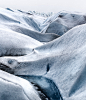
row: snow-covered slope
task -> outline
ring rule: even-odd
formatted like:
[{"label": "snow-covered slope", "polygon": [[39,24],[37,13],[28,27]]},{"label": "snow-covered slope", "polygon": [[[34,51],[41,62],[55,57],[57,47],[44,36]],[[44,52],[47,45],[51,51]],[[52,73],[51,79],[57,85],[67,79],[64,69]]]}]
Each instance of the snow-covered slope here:
[{"label": "snow-covered slope", "polygon": [[72,28],[78,25],[85,24],[86,22],[86,15],[85,14],[75,13],[64,12],[60,12],[52,16],[43,23],[44,26],[45,24],[46,28],[41,31],[43,32],[47,33],[45,32],[50,33],[55,33],[61,36],[62,35]]},{"label": "snow-covered slope", "polygon": [[4,27],[13,31],[27,35],[41,42],[47,42],[51,41],[56,38],[58,38],[58,35],[54,34],[55,33],[45,34],[45,35],[40,33],[41,29],[40,26],[45,20],[45,18],[44,17],[40,17],[36,15],[30,15],[26,13],[23,13],[17,10],[14,10],[14,11],[10,9],[6,9],[8,10],[0,8],[0,27],[4,28],[2,27]]},{"label": "snow-covered slope", "polygon": [[38,94],[34,88],[31,84],[31,83],[25,80],[18,77],[12,75],[0,70],[0,100],[41,100],[41,99]]},{"label": "snow-covered slope", "polygon": [[[37,77],[38,76],[46,77],[54,81],[56,85],[59,89],[63,98],[63,100],[81,100],[83,97],[83,100],[85,100],[86,97],[85,92],[85,80],[86,82],[85,75],[85,71],[86,47],[86,26],[85,24],[76,27],[69,31],[61,37],[60,38],[53,41],[37,48],[33,51],[35,51],[33,54],[29,55],[27,55],[26,60],[26,62],[24,61],[22,57],[18,58],[12,57],[3,57],[0,59],[4,59],[4,61],[8,62],[9,60],[9,58],[12,59],[16,59],[17,61],[16,67],[15,65],[14,68],[14,74],[19,75],[20,75],[23,77],[27,76],[28,81],[29,80],[28,76],[31,75],[29,76],[33,75]],[[36,78],[30,81],[35,81],[40,87],[43,84],[39,77],[36,81]],[[46,84],[45,86],[42,86],[45,88]],[[44,89],[44,93],[46,93],[45,91]],[[51,97],[52,99],[52,95],[50,95]],[[9,63],[8,66],[10,65]]]},{"label": "snow-covered slope", "polygon": [[15,32],[14,32],[10,30],[5,29],[7,30],[4,29],[6,28],[2,29],[1,27],[0,32],[0,56],[4,56],[11,55],[11,56],[16,55],[23,55],[28,54],[31,50],[32,49],[38,46],[42,45],[42,43],[38,42],[40,41],[35,40],[32,38],[28,36]]},{"label": "snow-covered slope", "polygon": [[[5,71],[7,72],[0,71],[0,100],[20,100],[18,99],[25,100],[86,100],[86,89],[85,91],[86,85],[86,77],[85,79],[86,73],[86,61],[85,63],[86,57],[86,15],[84,14],[74,13],[64,12],[60,12],[48,18],[46,18],[20,11],[21,10],[4,9],[0,8],[0,61],[0,69]],[[60,37],[58,36],[61,35]],[[7,74],[10,73],[12,74]],[[32,84],[29,83],[31,82]],[[6,88],[3,87],[5,86]]]}]

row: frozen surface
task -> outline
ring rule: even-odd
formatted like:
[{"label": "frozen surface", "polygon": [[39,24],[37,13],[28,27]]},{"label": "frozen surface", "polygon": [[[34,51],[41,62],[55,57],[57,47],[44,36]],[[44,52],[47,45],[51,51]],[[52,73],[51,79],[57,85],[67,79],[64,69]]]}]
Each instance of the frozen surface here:
[{"label": "frozen surface", "polygon": [[25,12],[18,10],[13,10],[9,8],[5,9],[0,8],[0,70],[0,100],[86,100],[86,46],[86,15],[84,14],[78,13],[60,12],[51,16],[52,17],[43,17]]},{"label": "frozen surface", "polygon": [[25,80],[15,76],[7,73],[3,71],[0,70],[0,100],[41,100],[38,94],[34,88],[31,84],[31,83]]},{"label": "frozen surface", "polygon": [[56,14],[47,19],[43,24],[44,25],[47,27],[41,31],[45,33],[47,32],[48,33],[55,33],[61,36],[62,35],[72,28],[78,25],[85,24],[86,22],[86,15],[84,14],[76,13],[64,12],[60,12]]}]

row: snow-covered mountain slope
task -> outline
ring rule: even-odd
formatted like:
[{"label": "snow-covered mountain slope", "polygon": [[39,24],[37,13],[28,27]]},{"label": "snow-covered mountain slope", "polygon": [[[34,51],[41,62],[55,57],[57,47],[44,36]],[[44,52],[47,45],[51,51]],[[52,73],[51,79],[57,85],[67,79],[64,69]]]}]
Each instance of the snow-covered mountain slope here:
[{"label": "snow-covered mountain slope", "polygon": [[16,32],[21,33],[28,36],[32,37],[32,38],[37,40],[41,42],[49,42],[59,37],[60,36],[54,33],[50,33],[42,34],[39,32],[33,31],[20,25],[14,25],[10,24],[12,25],[5,25],[5,27],[10,29]]},{"label": "snow-covered mountain slope", "polygon": [[[86,81],[85,76],[85,69],[86,49],[86,24],[82,25],[81,25],[74,28],[69,31],[61,37],[51,42],[39,47],[33,50],[35,51],[33,54],[29,55],[28,54],[26,58],[26,63],[23,59],[23,57],[3,57],[0,59],[7,62],[10,60],[15,59],[17,62],[16,66],[14,66],[13,71],[14,69],[14,74],[19,75],[20,75],[23,77],[27,76],[28,81],[29,79],[28,77],[32,75],[33,77],[33,75],[37,77],[38,75],[38,77],[40,76],[48,78],[54,81],[56,85],[60,91],[61,95],[63,98],[63,100],[81,100],[83,97],[83,100],[85,100],[86,97],[85,92],[85,86],[86,88],[85,81]],[[41,78],[35,78],[32,80],[30,79],[31,81],[35,82],[34,81],[41,87],[43,82],[39,79]],[[10,66],[13,65],[8,63],[4,63],[8,65],[6,66]],[[49,94],[51,98],[52,98],[52,95]],[[46,85],[42,87],[43,88],[45,88]],[[45,91],[44,89],[44,93],[46,93]]]},{"label": "snow-covered mountain slope", "polygon": [[5,9],[0,8],[0,20],[3,25],[4,23],[7,24],[20,24],[24,26],[33,30],[40,30],[37,24],[32,17],[29,17],[29,15],[16,11],[13,12]]},{"label": "snow-covered mountain slope", "polygon": [[45,32],[50,33],[55,33],[61,36],[62,35],[72,28],[78,25],[85,24],[86,22],[86,15],[85,14],[75,13],[64,12],[60,12],[56,14],[47,19],[43,24],[43,25],[47,27],[41,31],[43,32],[47,33]]},{"label": "snow-covered mountain slope", "polygon": [[41,34],[40,32],[41,30],[40,25],[44,22],[45,18],[44,17],[40,17],[36,15],[28,15],[30,14],[20,12],[16,10],[12,11],[14,10],[8,9],[8,10],[0,8],[0,27],[4,27],[13,31],[27,35],[41,42],[48,42],[53,40],[54,39],[60,37],[54,33],[46,34],[48,33],[44,34]]},{"label": "snow-covered mountain slope", "polygon": [[0,32],[0,56],[5,56],[9,55],[13,56],[18,55],[23,55],[28,54],[31,50],[32,49],[38,46],[43,45],[43,44],[36,40],[28,36],[15,32],[12,31],[7,29],[5,31],[5,27],[3,30],[1,27]]},{"label": "snow-covered mountain slope", "polygon": [[38,94],[37,92],[31,84],[31,83],[27,81],[16,76],[12,75],[0,70],[0,100],[41,100],[41,99]]},{"label": "snow-covered mountain slope", "polygon": [[[86,72],[86,61],[85,63],[86,57],[86,15],[84,14],[74,13],[64,12],[60,12],[48,18],[45,18],[37,15],[29,14],[25,12],[19,10],[5,9],[0,8],[0,69],[5,71],[7,72],[0,71],[0,100],[20,100],[18,99],[25,100],[86,100],[86,89],[85,91],[86,85],[86,80],[85,76]],[[14,91],[18,91],[17,93]],[[61,35],[60,37],[58,36]],[[12,73],[10,74],[7,73]],[[29,83],[31,82],[32,84]],[[6,88],[3,87],[5,86]]]}]

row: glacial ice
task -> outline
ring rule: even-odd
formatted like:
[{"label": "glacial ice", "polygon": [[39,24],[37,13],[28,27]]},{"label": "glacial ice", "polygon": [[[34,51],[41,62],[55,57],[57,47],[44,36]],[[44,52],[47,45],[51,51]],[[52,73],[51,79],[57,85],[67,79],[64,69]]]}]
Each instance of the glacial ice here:
[{"label": "glacial ice", "polygon": [[86,85],[86,77],[85,79],[86,73],[86,23],[86,16],[85,14],[77,13],[64,12],[60,12],[51,16],[47,18],[40,16],[17,10],[15,10],[8,8],[6,9],[0,8],[0,100],[86,100],[86,89],[85,91]]}]

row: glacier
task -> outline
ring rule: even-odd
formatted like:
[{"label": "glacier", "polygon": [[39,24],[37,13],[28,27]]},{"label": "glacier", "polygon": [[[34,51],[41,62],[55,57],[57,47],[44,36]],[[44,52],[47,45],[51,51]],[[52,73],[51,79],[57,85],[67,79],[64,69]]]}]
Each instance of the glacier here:
[{"label": "glacier", "polygon": [[52,15],[53,16],[45,17],[22,11],[8,8],[4,9],[5,8],[0,8],[0,100],[78,100],[86,100],[86,89],[85,91],[86,85],[86,77],[85,79],[86,73],[86,62],[85,64],[86,56],[86,14],[73,12],[62,11]]}]

